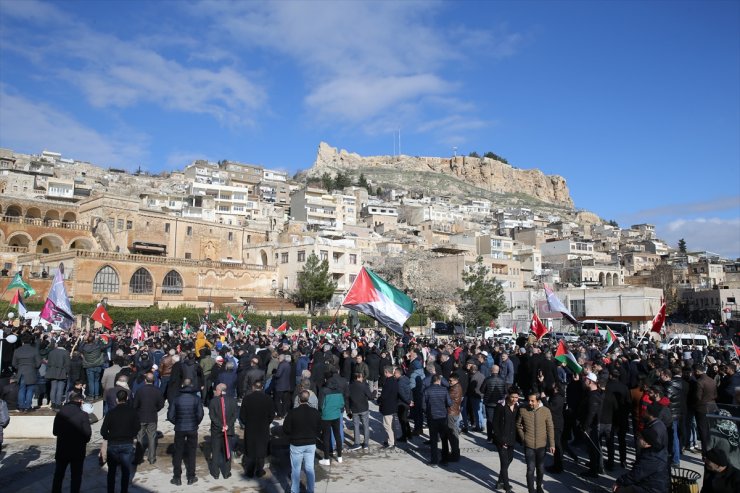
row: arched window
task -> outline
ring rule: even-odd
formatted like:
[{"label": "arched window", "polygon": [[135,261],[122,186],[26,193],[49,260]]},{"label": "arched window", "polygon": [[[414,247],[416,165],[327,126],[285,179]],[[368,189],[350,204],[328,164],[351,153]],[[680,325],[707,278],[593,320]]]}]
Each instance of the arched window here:
[{"label": "arched window", "polygon": [[109,266],[105,266],[98,271],[93,281],[93,293],[118,293],[120,281],[118,275],[114,269]]},{"label": "arched window", "polygon": [[151,294],[153,291],[153,282],[150,274],[145,268],[140,268],[135,271],[131,278],[129,285],[129,292],[132,294]]},{"label": "arched window", "polygon": [[162,294],[174,295],[178,295],[182,294],[183,288],[183,281],[181,275],[177,271],[173,270],[168,272],[164,278],[162,286]]}]

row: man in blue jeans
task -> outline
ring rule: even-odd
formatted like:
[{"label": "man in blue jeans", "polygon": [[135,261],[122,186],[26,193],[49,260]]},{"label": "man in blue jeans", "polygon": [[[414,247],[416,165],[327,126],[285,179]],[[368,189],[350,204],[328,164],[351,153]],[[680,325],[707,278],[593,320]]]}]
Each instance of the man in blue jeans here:
[{"label": "man in blue jeans", "polygon": [[80,347],[80,351],[83,357],[83,367],[86,371],[88,387],[88,397],[94,400],[101,398],[103,394],[101,387],[101,377],[106,360],[105,352],[110,345],[90,334],[87,338],[86,342]]},{"label": "man in blue jeans", "polygon": [[19,385],[18,409],[25,412],[32,410],[32,401],[38,378],[38,370],[41,365],[41,360],[38,349],[33,344],[33,334],[26,332],[21,336],[22,346],[13,352],[12,362],[12,366],[17,369]]},{"label": "man in blue jeans", "polygon": [[117,406],[107,414],[101,427],[101,435],[107,442],[107,460],[108,464],[107,483],[107,493],[114,493],[117,468],[121,467],[121,493],[127,493],[132,471],[132,466],[135,454],[135,448],[134,441],[140,429],[140,420],[136,411],[133,407],[128,405],[128,393],[124,390],[119,390],[116,395]]},{"label": "man in blue jeans", "polygon": [[316,440],[321,430],[321,413],[308,405],[310,394],[306,389],[299,393],[299,405],[288,412],[283,424],[283,430],[289,438],[290,444],[291,472],[291,493],[299,493],[300,485],[301,467],[305,467],[307,493],[314,493],[315,480],[314,465],[314,460],[316,448]]}]

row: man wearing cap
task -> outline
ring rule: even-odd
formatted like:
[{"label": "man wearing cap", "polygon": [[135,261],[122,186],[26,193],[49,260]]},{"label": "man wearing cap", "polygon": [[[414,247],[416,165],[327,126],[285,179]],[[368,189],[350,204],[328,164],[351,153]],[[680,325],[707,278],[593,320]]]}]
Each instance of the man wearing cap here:
[{"label": "man wearing cap", "polygon": [[708,450],[705,459],[705,464],[707,473],[704,479],[702,493],[736,493],[740,488],[740,471],[731,465],[726,453],[721,448],[715,448]]},{"label": "man wearing cap", "polygon": [[143,445],[143,437],[147,436],[147,442],[148,460],[150,464],[156,463],[156,442],[158,418],[158,413],[164,406],[164,398],[161,392],[154,386],[155,376],[151,371],[145,374],[145,383],[136,393],[133,402],[133,407],[137,412],[141,423],[141,427],[137,438],[138,442]]},{"label": "man wearing cap", "polygon": [[664,493],[670,490],[670,480],[668,464],[667,443],[667,434],[665,426],[657,417],[660,412],[660,404],[654,403],[648,405],[643,414],[644,427],[637,440],[640,451],[631,471],[619,477],[613,490],[620,493]]},{"label": "man wearing cap", "polygon": [[588,470],[581,473],[581,476],[595,478],[597,478],[602,471],[603,467],[601,463],[601,452],[599,444],[599,423],[603,400],[603,394],[598,385],[598,378],[593,372],[589,372],[584,381],[586,388],[586,399],[583,400],[581,414],[582,418],[580,424],[581,430],[587,437],[587,445],[589,456]]}]

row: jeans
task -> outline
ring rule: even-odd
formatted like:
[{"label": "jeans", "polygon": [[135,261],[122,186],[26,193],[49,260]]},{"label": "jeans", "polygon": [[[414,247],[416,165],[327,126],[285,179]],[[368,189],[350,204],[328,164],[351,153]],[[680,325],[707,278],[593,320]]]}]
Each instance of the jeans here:
[{"label": "jeans", "polygon": [[[343,444],[345,439],[344,432],[344,416],[342,413],[342,415],[339,419],[339,434],[340,440]],[[333,434],[331,436],[331,448],[332,450],[336,449],[336,441]]]},{"label": "jeans", "polygon": [[486,423],[486,427],[487,437],[490,441],[493,437],[493,423],[494,417],[495,407],[491,406],[485,406]]},{"label": "jeans", "polygon": [[323,436],[323,443],[324,459],[329,459],[332,451],[332,444],[331,437],[334,436],[336,446],[337,456],[342,458],[342,439],[340,433],[340,428],[342,428],[341,418],[333,420],[322,420]]},{"label": "jeans", "polygon": [[156,459],[156,452],[157,422],[151,423],[142,423],[137,438],[138,442],[143,446],[144,442],[143,437],[147,436],[147,456],[149,463],[153,463]]},{"label": "jeans", "polygon": [[102,396],[100,381],[101,376],[102,372],[102,367],[98,366],[96,367],[91,367],[86,369],[87,378],[88,384],[88,395],[93,398],[97,398]]},{"label": "jeans", "polygon": [[[525,446],[526,470],[526,476],[529,493],[535,493],[537,489],[542,489],[544,459],[545,455],[545,447],[535,449],[526,447]],[[535,471],[536,473],[536,490],[535,487]]]},{"label": "jeans", "polygon": [[56,459],[55,469],[53,478],[52,489],[52,493],[62,493],[62,486],[67,467],[70,464],[71,474],[70,493],[80,493],[84,461],[85,457],[60,457]]},{"label": "jeans", "polygon": [[[509,466],[513,460],[514,448],[511,446],[498,446],[498,450],[500,462],[500,470],[498,480],[497,482],[499,486],[505,489],[509,489],[510,487],[508,471]],[[531,450],[530,448],[525,450]]]},{"label": "jeans", "polygon": [[291,475],[291,493],[299,493],[300,489],[301,466],[305,467],[306,481],[306,493],[314,493],[315,482],[314,461],[316,445],[305,445],[301,446],[295,445],[290,445]]},{"label": "jeans", "polygon": [[365,411],[367,412],[353,413],[354,435],[354,445],[359,447],[360,443],[360,426],[361,424],[364,434],[364,440],[361,444],[365,447],[368,447],[369,443],[370,430],[369,425],[369,411]]},{"label": "jeans", "polygon": [[65,396],[66,380],[51,380],[51,401],[53,405],[57,406],[61,406]]},{"label": "jeans", "polygon": [[121,470],[121,493],[127,493],[132,470],[132,464],[135,454],[135,448],[133,444],[109,444],[107,450],[108,473],[107,474],[107,489],[108,493],[114,493],[117,468],[120,466]]},{"label": "jeans", "polygon": [[483,402],[481,397],[475,396],[469,398],[471,410],[473,416],[474,422],[474,427],[483,430],[485,426],[486,418]]},{"label": "jeans", "polygon": [[27,384],[25,381],[25,377],[21,374],[19,382],[18,409],[23,410],[32,409],[32,402],[36,385],[37,384]]},{"label": "jeans", "polygon": [[187,478],[191,479],[195,477],[195,467],[198,436],[197,430],[192,432],[175,432],[175,445],[173,457],[173,477],[179,479],[182,474],[182,466],[183,458],[185,459],[186,473]]},{"label": "jeans", "polygon": [[681,453],[681,446],[679,438],[679,419],[673,419],[673,430],[672,437],[673,435],[672,446],[672,464],[677,466],[680,465]]},{"label": "jeans", "polygon": [[[448,432],[447,423],[447,417],[437,419],[429,417],[428,422],[431,445],[431,463],[435,464],[439,462],[437,442],[439,438],[442,438],[443,442],[447,441]],[[442,461],[446,463],[449,459],[448,453],[443,446],[442,457]]]}]

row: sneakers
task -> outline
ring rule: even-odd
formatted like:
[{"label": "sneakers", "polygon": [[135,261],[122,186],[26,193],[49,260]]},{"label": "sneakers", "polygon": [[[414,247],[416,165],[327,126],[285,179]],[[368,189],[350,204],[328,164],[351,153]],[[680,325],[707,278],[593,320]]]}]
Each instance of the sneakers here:
[{"label": "sneakers", "polygon": [[182,484],[181,479],[176,477],[173,477],[170,481],[171,484],[176,485],[178,486]]},{"label": "sneakers", "polygon": [[328,459],[321,459],[320,461],[319,459],[319,464],[323,466],[329,466],[330,464],[330,460]]},{"label": "sneakers", "polygon": [[340,465],[343,461],[343,458],[340,456],[338,458],[337,456],[337,461]]},{"label": "sneakers", "polygon": [[363,446],[359,445],[355,445],[349,448],[349,450],[353,452],[356,451],[360,450],[360,449],[364,448]]},{"label": "sneakers", "polygon": [[187,478],[187,484],[190,485],[191,485],[197,482],[198,480],[198,478],[197,477]]}]

